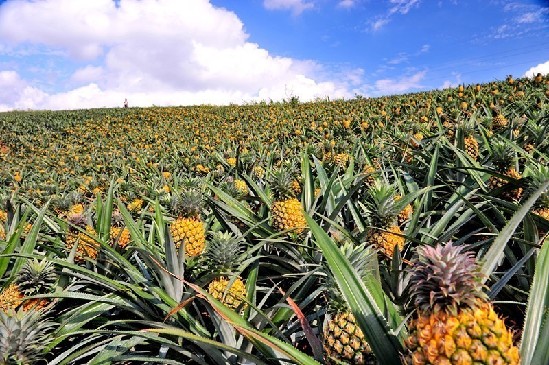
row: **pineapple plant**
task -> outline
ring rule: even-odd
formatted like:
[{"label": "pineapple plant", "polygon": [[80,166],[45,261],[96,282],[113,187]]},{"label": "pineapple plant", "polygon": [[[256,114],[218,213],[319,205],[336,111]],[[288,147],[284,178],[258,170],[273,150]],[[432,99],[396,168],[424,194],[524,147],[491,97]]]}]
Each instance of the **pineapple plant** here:
[{"label": "pineapple plant", "polygon": [[[332,275],[331,270],[325,266],[323,271],[326,275],[326,285],[329,300],[328,307],[328,313],[323,325],[323,346],[325,353],[327,363],[332,364],[355,364],[359,365],[372,364],[377,364],[370,346],[366,340],[362,331],[356,321],[354,316],[348,308],[346,303]],[[362,244],[355,247],[350,241],[346,241],[341,244],[340,249],[349,260],[359,276],[364,278],[372,258],[372,252]]]},{"label": "pineapple plant", "polygon": [[202,219],[201,214],[203,204],[202,193],[195,188],[191,188],[180,193],[173,195],[171,199],[171,207],[177,218],[170,224],[170,231],[173,241],[178,249],[183,243],[186,256],[191,257],[196,257],[204,251],[206,244],[206,231],[205,224]]},{"label": "pineapple plant", "polygon": [[[515,169],[514,165],[516,161],[515,154],[510,144],[504,140],[497,140],[493,142],[492,149],[492,162],[495,166],[496,172],[509,178],[515,180],[521,179],[522,175]],[[488,179],[488,188],[491,190],[500,189],[507,185],[509,179],[493,175]],[[516,187],[514,188],[505,190],[501,196],[505,199],[515,201],[519,201],[524,190],[520,187]]]},{"label": "pineapple plant", "polygon": [[274,194],[274,201],[271,207],[272,224],[274,228],[280,231],[291,230],[292,233],[299,234],[303,232],[307,225],[304,216],[303,208],[301,203],[296,197],[292,182],[293,180],[291,173],[284,169],[280,169],[272,173],[270,181]]},{"label": "pineapple plant", "polygon": [[110,232],[110,245],[113,246],[117,245],[122,249],[126,248],[129,243],[130,243],[131,239],[130,233],[128,228],[124,226],[123,218],[120,212],[117,210],[112,213]]},{"label": "pineapple plant", "polygon": [[0,312],[6,312],[9,310],[15,310],[20,307],[25,311],[32,309],[39,309],[43,308],[49,303],[48,299],[40,298],[25,299],[25,297],[40,294],[46,294],[53,291],[57,278],[53,264],[45,260],[39,261],[35,259],[33,260],[28,260],[25,265],[21,268],[15,281],[8,285],[0,294]]},{"label": "pineapple plant", "polygon": [[68,217],[69,229],[67,233],[65,245],[70,252],[76,244],[77,245],[75,257],[75,262],[84,262],[87,258],[94,259],[96,258],[100,247],[100,244],[93,238],[96,234],[94,229],[86,220],[84,213],[83,206],[78,204],[69,212]]},{"label": "pineapple plant", "polygon": [[463,137],[463,148],[465,151],[473,160],[477,160],[479,156],[479,144],[477,140],[474,135],[475,128],[474,127],[474,119],[472,118],[466,121],[465,121],[460,124],[460,130]]},{"label": "pineapple plant", "polygon": [[450,242],[444,245],[418,247],[418,255],[410,269],[410,305],[416,310],[409,326],[410,336],[404,341],[409,352],[405,358],[405,363],[417,365],[428,364],[500,364],[519,365],[519,349],[513,343],[513,334],[505,325],[503,319],[498,316],[483,290],[482,275],[473,253],[465,251],[463,246],[455,246]]},{"label": "pineapple plant", "polygon": [[242,261],[245,242],[242,236],[236,235],[229,232],[214,232],[204,255],[206,259],[209,270],[216,273],[216,278],[211,281],[208,286],[208,291],[212,296],[220,301],[225,305],[236,310],[245,303],[246,289],[244,281],[233,273],[234,269],[239,266]]},{"label": "pineapple plant", "polygon": [[[531,185],[534,189],[549,179],[549,167],[542,165],[536,165],[532,166],[528,166],[525,172],[525,176],[531,179]],[[533,213],[546,220],[549,221],[549,191],[545,191],[536,202],[533,209]],[[546,233],[544,230],[540,232],[540,236],[542,236]]]},{"label": "pineapple plant", "polygon": [[6,365],[27,364],[35,364],[43,362],[46,349],[53,339],[52,332],[56,326],[52,321],[45,320],[44,314],[39,311],[34,310],[28,311],[19,310],[6,312],[0,311],[0,364]]},{"label": "pineapple plant", "polygon": [[405,239],[402,235],[402,231],[398,224],[398,217],[402,210],[399,203],[399,198],[395,199],[396,193],[394,186],[388,184],[379,178],[367,191],[367,197],[366,206],[368,210],[370,222],[370,229],[366,237],[366,241],[389,259],[393,257],[394,249],[398,246],[399,250],[404,249]]}]

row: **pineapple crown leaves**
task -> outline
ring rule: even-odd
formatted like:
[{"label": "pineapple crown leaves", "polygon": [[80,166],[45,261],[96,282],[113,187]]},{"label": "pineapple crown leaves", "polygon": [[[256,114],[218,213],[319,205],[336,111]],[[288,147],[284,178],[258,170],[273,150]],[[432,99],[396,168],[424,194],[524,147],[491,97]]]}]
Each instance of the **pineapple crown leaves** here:
[{"label": "pineapple crown leaves", "polygon": [[222,273],[227,273],[240,264],[243,257],[245,241],[243,237],[239,235],[236,235],[230,232],[223,232],[219,231],[217,232],[213,232],[211,240],[208,243],[205,254],[206,259],[208,260],[211,267],[215,270]]},{"label": "pineapple crown leaves", "polygon": [[513,164],[515,160],[515,152],[512,145],[508,141],[501,139],[497,139],[492,142],[492,162],[497,168],[501,170],[505,170]]},{"label": "pineapple crown leaves", "polygon": [[32,260],[28,260],[19,272],[16,283],[21,291],[26,295],[45,294],[52,291],[57,281],[57,275],[53,263],[44,259],[40,260],[34,259]]},{"label": "pineapple crown leaves", "polygon": [[[366,243],[356,245],[349,240],[345,240],[339,247],[340,250],[350,263],[360,279],[364,280],[368,275],[373,274],[377,275],[378,271],[377,255],[375,251],[368,248]],[[347,310],[347,304],[331,271],[325,261],[320,268],[325,277],[325,284],[330,300],[330,307],[336,311],[343,310]]]},{"label": "pineapple crown leaves", "polygon": [[177,216],[188,217],[195,217],[200,215],[203,207],[203,196],[201,191],[197,189],[188,189],[182,191],[178,193],[173,194],[170,200],[171,209]]},{"label": "pineapple crown leaves", "polygon": [[[549,167],[544,165],[530,165],[526,167],[524,174],[528,181],[528,186],[526,194],[534,190],[538,187],[544,183],[549,180]],[[549,208],[549,190],[544,191],[536,203],[536,207],[537,206],[545,208]]]},{"label": "pineapple crown leaves", "polygon": [[56,326],[54,322],[44,320],[44,313],[35,310],[25,311],[21,309],[18,311],[10,311],[6,312],[0,311],[0,363],[5,364],[32,364],[39,363],[43,358],[45,349],[53,339],[52,333]]},{"label": "pineapple crown leaves", "polygon": [[395,199],[396,195],[396,189],[393,185],[387,184],[384,180],[377,179],[369,188],[366,202],[366,206],[370,212],[373,223],[375,225],[381,224],[383,226],[388,226],[394,223],[394,221],[400,212],[406,204],[402,201]]},{"label": "pineapple crown leaves", "polygon": [[455,246],[451,241],[444,246],[439,244],[434,247],[426,245],[418,248],[418,255],[410,269],[410,301],[413,306],[421,311],[444,311],[450,313],[456,313],[459,308],[466,307],[475,307],[479,299],[485,300],[487,296],[483,291],[482,276],[478,265],[472,252],[463,250],[464,246]]},{"label": "pineapple crown leaves", "polygon": [[285,169],[278,169],[273,171],[270,177],[269,182],[271,187],[274,192],[276,199],[286,199],[295,198],[295,193],[292,187],[292,183],[294,179],[292,174],[289,170]]}]

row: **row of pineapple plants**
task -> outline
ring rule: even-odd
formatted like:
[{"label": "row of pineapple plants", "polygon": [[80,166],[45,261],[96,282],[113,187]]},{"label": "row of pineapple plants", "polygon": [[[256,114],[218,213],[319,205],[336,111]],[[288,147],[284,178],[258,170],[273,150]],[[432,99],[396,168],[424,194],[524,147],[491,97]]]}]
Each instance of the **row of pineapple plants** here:
[{"label": "row of pineapple plants", "polygon": [[[540,275],[537,255],[548,223],[544,215],[549,204],[545,193],[535,201],[530,198],[543,192],[547,176],[543,134],[547,124],[545,104],[539,103],[517,134],[514,122],[494,129],[485,113],[499,111],[489,106],[451,115],[435,111],[430,128],[415,130],[405,123],[386,134],[380,127],[350,140],[345,139],[346,121],[337,126],[337,143],[290,144],[273,153],[240,145],[228,153],[221,150],[213,162],[205,162],[201,171],[160,171],[153,163],[136,179],[114,177],[114,189],[104,195],[105,187],[92,191],[81,187],[52,200],[54,210],[34,208],[28,199],[17,209],[8,203],[4,219],[3,294],[12,296],[12,309],[25,310],[24,295],[53,298],[49,314],[57,320],[58,331],[52,321],[40,320],[51,341],[41,340],[29,346],[55,363],[121,362],[204,363],[231,362],[280,363],[285,357],[301,363],[325,362],[440,363],[467,363],[467,356],[488,363],[517,363],[518,351],[504,330],[497,333],[497,344],[467,339],[454,330],[468,326],[446,327],[446,336],[422,327],[426,316],[466,319],[469,306],[493,319],[485,292],[493,298],[513,298],[510,313],[528,300],[533,277]],[[451,240],[473,248],[482,264],[483,278],[473,269],[455,293],[432,314],[425,310],[426,298],[448,292],[438,282],[417,286],[427,290],[424,294],[412,289],[422,276],[414,276],[411,268],[425,261],[433,261],[424,269],[437,271],[437,265],[453,265],[454,255],[466,262],[456,248],[421,249]],[[542,359],[535,335],[536,323],[540,330],[543,316],[531,304],[520,350],[525,358]],[[59,278],[46,280],[49,284],[29,292],[30,259],[41,259],[34,266],[45,265],[43,257],[52,263]],[[23,194],[28,175],[24,175],[6,186],[17,190],[10,202]],[[507,113],[510,119],[531,111],[512,103]],[[21,314],[8,320],[16,327],[32,316]],[[532,151],[522,147],[525,139],[538,141]],[[534,136],[524,137],[528,123],[536,125]],[[479,153],[465,141],[473,134]],[[449,335],[457,346],[442,349],[441,343],[450,343]],[[204,175],[200,180],[188,179],[186,173]],[[416,321],[403,324],[408,310]],[[429,343],[417,340],[420,332],[429,337]],[[410,299],[422,312],[410,312]],[[313,155],[310,159],[298,151],[305,149]],[[489,279],[489,290],[480,284]],[[455,129],[443,126],[451,120]],[[522,175],[507,174],[513,169]]]},{"label": "row of pineapple plants", "polygon": [[[287,249],[299,239],[299,235],[305,231],[306,226],[314,225],[313,221],[303,225],[304,217],[302,212],[294,209],[287,210],[278,217],[277,209],[274,208],[277,202],[281,204],[285,201],[292,200],[293,198],[289,199],[287,194],[281,194],[282,189],[274,182],[281,179],[279,172],[273,174],[274,181],[272,185],[277,192],[273,194],[273,199],[279,199],[272,201],[271,208],[271,221],[269,225],[265,226],[261,225],[260,217],[253,213],[246,215],[245,205],[219,190],[213,187],[212,190],[217,196],[213,201],[215,207],[221,208],[229,213],[233,211],[232,218],[236,218],[248,223],[253,223],[253,226],[259,225],[248,234],[253,234],[260,237],[271,245],[275,242]],[[335,329],[343,327],[350,331],[352,327],[355,332],[357,327],[356,323],[348,324],[350,319],[354,318],[345,308],[344,302],[340,293],[333,293],[334,285],[333,280],[330,285],[326,285],[326,288],[331,288],[329,296],[335,299],[335,303],[330,304],[331,310],[336,322],[327,322],[323,331],[323,335],[326,340],[325,348],[329,358],[336,358],[340,355],[347,356],[339,360],[354,362],[367,358],[371,358],[371,352],[363,350],[371,348],[366,344],[357,345],[356,338],[363,340],[364,335],[355,335],[354,350],[359,353],[352,352],[349,348],[341,347],[346,340],[339,339],[341,332]],[[157,244],[161,243],[163,235],[164,237],[165,250],[177,250],[178,232],[192,232],[190,233],[182,233],[178,236],[184,235],[188,235],[186,239],[182,239],[185,245],[179,245],[179,254],[183,256],[187,255],[192,262],[195,252],[199,252],[205,250],[204,234],[203,229],[198,230],[194,229],[182,229],[178,220],[183,220],[186,214],[189,219],[200,220],[195,213],[189,213],[197,210],[195,207],[197,203],[196,196],[198,192],[192,189],[193,193],[188,195],[189,202],[186,204],[187,210],[174,209],[177,215],[177,220],[174,215],[173,221],[169,225],[171,234],[166,241],[165,230],[162,235],[157,237],[158,241]],[[79,232],[77,236],[83,235],[80,238],[83,250],[79,251],[79,247],[74,247],[74,235],[77,233],[71,233],[71,229],[68,230],[66,241],[66,251],[71,251],[68,255],[68,260],[83,263],[89,268],[98,264],[100,259],[97,253],[98,251],[102,252],[107,247],[101,244],[101,239],[94,234],[89,233],[95,229],[85,227],[81,225],[79,231],[78,228],[82,219],[83,207],[76,205],[66,214],[72,227],[73,225]],[[393,191],[386,186],[384,187],[378,180],[370,186],[366,190],[370,200],[369,206],[373,209],[369,209],[373,218],[379,223],[384,217],[394,224],[396,216],[401,212],[406,210],[408,202],[405,197],[403,202],[399,205],[399,209],[395,208],[395,201],[399,201]],[[240,249],[235,247],[239,245],[234,242],[242,242],[242,237],[235,239],[230,233],[225,233],[224,238],[222,233],[212,234],[212,239],[209,244],[214,248],[209,251],[206,257],[210,258],[212,263],[218,268],[218,273],[227,274],[227,271],[238,261],[235,257],[231,257],[231,253],[239,253]],[[179,292],[175,291],[175,283],[179,284],[181,288],[181,283],[184,279],[177,274],[175,268],[179,266],[176,261],[169,265],[159,265],[162,259],[161,256],[151,258],[146,256],[151,252],[158,249],[158,247],[145,246],[144,254],[145,259],[153,269],[158,265],[157,269],[158,275],[162,277],[162,281],[164,288],[171,298],[175,300],[176,309],[180,309],[176,304],[183,299],[181,290]],[[335,187],[332,191],[327,192],[326,189],[331,189],[327,178],[319,185],[324,186],[316,199],[321,199],[319,206],[323,206],[325,213],[329,213],[330,217],[334,217],[334,210],[342,209],[342,205],[338,203],[336,207],[330,206],[330,198],[337,198],[342,199],[341,192],[345,186],[339,186],[337,190]],[[243,281],[237,277],[233,277],[233,281],[232,285],[227,285],[230,280],[220,276],[218,281],[211,281],[208,288],[212,295],[223,300],[224,296],[220,294],[223,289],[223,285],[226,285],[226,290],[230,290],[234,286],[240,289],[245,284],[237,285]],[[227,302],[227,306],[231,307],[238,310],[240,305],[245,302],[242,289],[234,291],[238,294],[227,293],[226,297],[230,298]],[[125,211],[123,204],[118,207],[124,211],[127,222],[131,227],[132,236],[138,240],[146,241],[144,237],[140,234],[140,230],[146,230],[145,226],[140,228],[135,226],[135,222],[132,222],[129,211]],[[311,202],[311,199],[305,199],[305,194],[308,194],[310,198],[315,196],[314,185],[314,181],[311,181],[310,174],[307,174],[306,166],[309,164],[304,159],[304,173],[302,174],[303,180],[307,180],[309,188],[304,191],[302,195],[303,200]],[[110,219],[102,219],[102,222],[108,222],[102,227],[97,226],[98,235],[111,238],[111,234],[105,234],[105,227],[109,227],[109,229],[114,231],[112,223],[121,220],[117,217],[119,213],[112,214],[111,210]],[[292,258],[294,260],[307,262],[306,258],[307,254],[311,255],[311,251],[307,253],[307,245],[312,243],[307,241],[306,237],[303,246],[304,251],[294,250]],[[368,246],[379,249],[380,255],[379,260],[382,262],[391,258],[387,253],[387,248],[380,246],[380,238],[373,245],[368,243]],[[158,204],[155,210],[155,219],[158,221],[155,227],[158,229],[157,235],[161,234],[163,224],[158,224],[164,219],[161,214],[163,208]],[[290,241],[272,238],[278,235],[276,232],[284,229],[292,231],[289,237]],[[342,238],[335,238],[340,234],[344,234],[346,229],[342,228],[337,231],[328,229],[329,234],[334,236],[332,239],[336,242],[340,242]],[[106,217],[109,209],[105,208],[101,209],[101,204],[98,203],[96,210],[96,215]],[[272,255],[278,256],[282,253],[271,246],[267,252]],[[471,294],[470,291],[471,287],[466,287],[465,291],[456,293],[456,297],[460,298],[465,293]],[[193,264],[184,258],[179,264],[180,271],[184,271],[180,265],[183,264],[189,264],[192,268]],[[262,194],[260,188],[256,187],[256,191],[258,195],[262,195],[264,199],[269,199],[268,193]],[[176,207],[178,203],[178,199],[185,199],[185,197],[175,197],[171,203]],[[231,226],[234,230],[233,234],[238,235],[243,233],[236,226]],[[473,292],[475,300],[484,298],[481,294],[475,293],[476,289]],[[321,176],[327,173],[322,170],[320,163],[317,167]],[[354,250],[359,257],[365,252],[363,250]],[[352,261],[362,263],[366,259],[363,257]],[[361,191],[355,186],[347,186],[350,190]],[[342,248],[346,247],[352,254],[353,248],[351,242],[351,248],[342,244]],[[229,222],[222,219],[217,224],[224,223],[231,227]],[[358,265],[357,270],[362,270],[363,263]],[[363,179],[359,178],[360,187],[364,183]],[[399,245],[395,244],[393,248],[399,251]],[[228,250],[224,251],[219,247],[227,246]],[[196,249],[196,242],[201,242],[198,249]],[[394,240],[394,233],[389,231],[390,237],[393,236]],[[86,248],[92,248],[92,255]],[[393,219],[388,219],[392,211]],[[92,302],[99,299],[97,297],[93,297]],[[277,261],[286,259],[276,257]],[[350,196],[343,198],[351,201]],[[26,274],[21,277],[25,277],[28,281],[28,275]],[[147,244],[152,243],[149,237]],[[293,222],[301,222],[297,226]],[[275,258],[271,256],[266,256],[273,260]],[[175,279],[170,275],[177,275]],[[188,212],[183,214],[179,215],[180,212]],[[250,179],[251,186],[254,181]],[[288,223],[283,220],[288,218]],[[50,226],[55,227],[50,221]],[[16,308],[21,305],[16,303]],[[369,232],[366,236],[372,236]],[[86,273],[98,275],[92,272]],[[352,209],[363,209],[355,207]],[[311,265],[314,263],[310,262],[307,264]],[[105,254],[113,253],[108,251]],[[473,285],[471,282],[466,285]],[[507,347],[509,342],[507,337],[507,341]],[[272,248],[276,250],[271,252]],[[309,273],[300,273],[306,275]],[[286,289],[292,290],[292,287]],[[171,282],[172,285],[166,284]],[[321,192],[324,188],[325,192]],[[221,203],[225,201],[225,205]],[[141,243],[145,245],[145,241]],[[266,243],[262,242],[262,246]],[[300,296],[296,295],[296,299]],[[152,225],[150,230],[153,230]],[[308,239],[312,238],[309,235]],[[312,248],[308,247],[309,251]],[[169,256],[166,253],[166,258]],[[102,279],[107,281],[107,278]],[[10,291],[5,292],[10,294]],[[291,188],[291,181],[289,185]],[[388,209],[381,209],[385,207]],[[189,248],[190,252],[186,249]],[[465,295],[463,299],[467,297]],[[452,306],[451,302],[449,305]],[[372,210],[377,208],[377,210]],[[366,274],[370,275],[371,273]]]}]

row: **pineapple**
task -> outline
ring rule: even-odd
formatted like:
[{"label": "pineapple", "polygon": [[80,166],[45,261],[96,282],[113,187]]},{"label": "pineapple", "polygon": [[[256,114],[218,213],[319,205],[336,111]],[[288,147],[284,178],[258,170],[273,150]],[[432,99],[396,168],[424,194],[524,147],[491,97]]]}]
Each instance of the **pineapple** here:
[{"label": "pineapple", "polygon": [[[521,174],[513,167],[515,160],[514,152],[511,146],[505,141],[494,141],[492,148],[493,152],[492,157],[492,161],[498,173],[506,176],[514,180],[517,180],[522,178]],[[500,189],[507,185],[509,179],[507,179],[494,175],[488,179],[488,188],[491,190]],[[523,190],[520,186],[513,189],[506,189],[501,195],[502,198],[514,201],[519,201],[522,195]]]},{"label": "pineapple", "polygon": [[114,211],[112,217],[112,221],[110,231],[110,242],[111,246],[117,245],[124,249],[130,243],[131,239],[130,233],[128,228],[124,226],[123,217],[119,211]]},{"label": "pineapple", "polygon": [[73,214],[69,213],[68,217],[68,221],[70,225],[66,238],[66,247],[69,251],[73,249],[74,245],[78,245],[76,250],[75,261],[78,262],[84,262],[87,258],[96,259],[100,246],[98,242],[92,237],[96,235],[94,228],[86,222],[84,215],[80,213]]},{"label": "pineapple", "polygon": [[505,116],[501,114],[497,114],[493,119],[493,127],[496,129],[500,129],[504,128],[508,125],[508,121],[505,117]]},{"label": "pineapple", "polygon": [[217,277],[208,284],[208,292],[214,297],[230,308],[236,310],[245,303],[246,289],[244,281],[239,277],[234,275],[231,271],[241,263],[243,258],[243,250],[245,242],[242,236],[232,234],[228,232],[214,232],[212,238],[209,243],[204,256],[206,257],[209,269],[217,274]]},{"label": "pineapple", "polygon": [[[404,223],[410,219],[413,213],[413,209],[411,204],[407,204],[398,214],[398,222],[399,226],[404,224]],[[401,198],[401,196],[397,194],[394,197],[395,202],[398,202]]]},{"label": "pineapple", "polygon": [[345,168],[347,165],[350,159],[350,158],[349,154],[345,153],[338,153],[340,154],[336,154],[333,156],[333,160],[335,164],[335,165],[341,168]]},{"label": "pineapple", "polygon": [[461,135],[464,136],[463,141],[463,148],[468,155],[475,161],[479,158],[479,144],[477,140],[474,135],[475,129],[475,125],[474,118],[470,119],[460,123],[460,127]]},{"label": "pineapple", "polygon": [[233,183],[236,190],[243,196],[248,195],[248,187],[245,181],[241,179],[235,179]]},{"label": "pineapple", "polygon": [[402,231],[398,225],[398,215],[403,211],[398,203],[399,199],[395,199],[396,195],[395,188],[381,180],[376,180],[373,186],[370,187],[368,191],[367,205],[371,222],[371,227],[366,238],[367,242],[372,245],[382,253],[387,258],[392,258],[396,245],[401,251],[404,247],[405,239],[402,235]]},{"label": "pineapple", "polygon": [[170,224],[170,232],[177,249],[183,243],[186,256],[191,257],[195,257],[199,255],[204,251],[206,244],[206,229],[201,217],[202,203],[202,197],[201,192],[196,189],[190,189],[179,194],[174,194],[171,200],[172,210],[178,217]]},{"label": "pineapple", "polygon": [[479,144],[475,137],[472,135],[468,135],[468,136],[464,138],[464,145],[466,153],[474,160],[477,160],[479,156]]},{"label": "pineapple", "polygon": [[417,132],[412,135],[409,142],[410,142],[410,145],[414,148],[419,148],[420,144],[424,137],[422,133],[421,132]]},{"label": "pineapple", "polygon": [[50,344],[53,339],[52,332],[55,325],[53,322],[44,320],[43,313],[34,310],[30,311],[19,310],[6,312],[0,311],[0,364],[36,364],[45,362],[44,358],[46,347]]},{"label": "pineapple", "polygon": [[27,261],[25,265],[21,268],[16,280],[3,290],[0,294],[0,311],[6,312],[11,309],[15,310],[19,307],[26,311],[32,309],[39,309],[43,308],[49,303],[48,299],[42,298],[25,299],[26,296],[31,296],[39,294],[46,294],[52,291],[57,280],[55,269],[51,263],[44,260],[40,261],[35,259]]},{"label": "pineapple", "polygon": [[294,190],[292,188],[292,182],[293,180],[290,173],[287,170],[281,169],[273,173],[271,182],[275,195],[275,200],[273,203],[271,208],[272,222],[273,227],[279,231],[290,230],[294,233],[299,234],[303,232],[307,225],[304,215],[303,208],[300,201],[296,197]]},{"label": "pineapple", "polygon": [[513,344],[513,336],[500,317],[496,314],[483,289],[480,270],[472,253],[462,251],[463,247],[455,246],[451,242],[443,246],[439,244],[435,247],[425,246],[418,248],[418,257],[410,270],[410,303],[416,311],[409,327],[410,335],[405,342],[409,351],[404,363],[417,365],[430,364],[501,364],[518,365],[520,361],[518,348]]},{"label": "pineapple", "polygon": [[[329,304],[328,315],[324,322],[323,329],[323,345],[327,358],[327,363],[342,364],[355,364],[360,365],[376,363],[373,353],[354,317],[348,308],[341,294],[329,268],[325,267],[324,270],[327,279],[326,286],[328,290],[330,300]],[[340,245],[340,249],[349,260],[361,278],[365,275],[369,263],[373,260],[372,252],[367,249],[364,244],[354,247],[352,243],[348,241]]]},{"label": "pineapple", "polygon": [[138,213],[141,211],[143,204],[143,200],[138,198],[136,198],[129,203],[127,207],[128,211],[129,211],[132,213]]}]

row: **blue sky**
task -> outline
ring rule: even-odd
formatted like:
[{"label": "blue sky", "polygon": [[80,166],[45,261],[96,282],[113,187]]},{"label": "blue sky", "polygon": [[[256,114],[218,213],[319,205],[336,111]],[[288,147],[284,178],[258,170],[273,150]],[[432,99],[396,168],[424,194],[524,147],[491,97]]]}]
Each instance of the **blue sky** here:
[{"label": "blue sky", "polygon": [[246,103],[263,100],[280,100],[297,95],[302,101],[318,98],[351,98],[358,94],[369,97],[411,92],[505,79],[510,74],[519,77],[538,72],[549,73],[549,2],[520,0],[155,0],[38,0],[0,0],[0,110],[25,109],[66,109],[120,106],[126,97],[132,106]]}]

